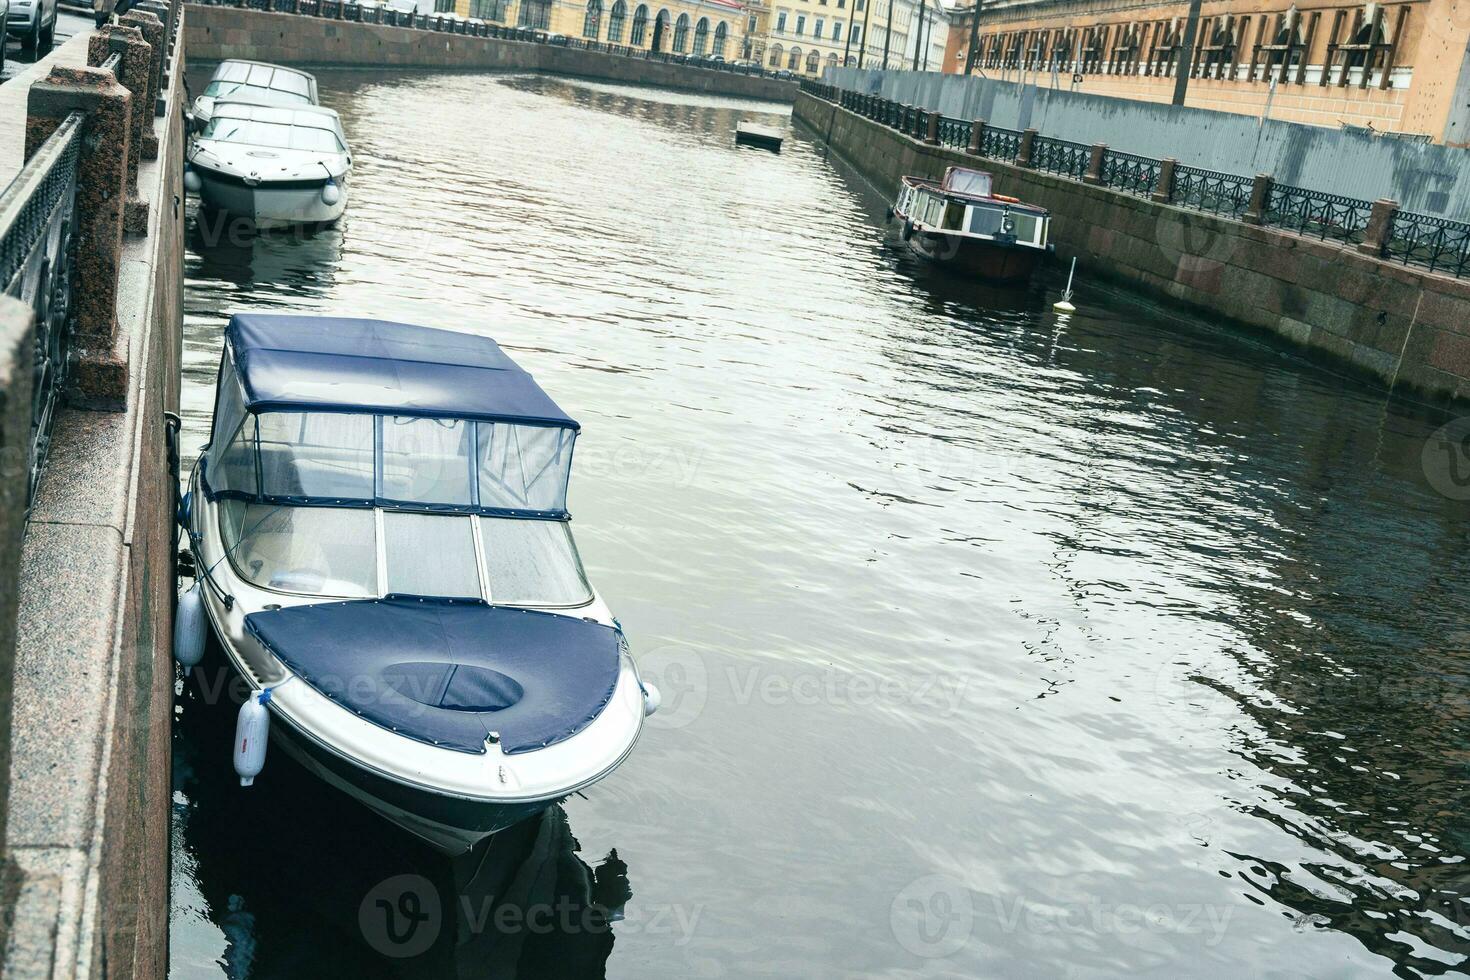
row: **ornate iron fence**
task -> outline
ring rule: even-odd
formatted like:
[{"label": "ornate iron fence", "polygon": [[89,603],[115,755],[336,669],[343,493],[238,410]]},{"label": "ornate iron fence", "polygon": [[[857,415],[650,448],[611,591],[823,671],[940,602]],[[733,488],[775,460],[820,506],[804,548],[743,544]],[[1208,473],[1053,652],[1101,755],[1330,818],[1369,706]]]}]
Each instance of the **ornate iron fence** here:
[{"label": "ornate iron fence", "polygon": [[1470,269],[1470,224],[1441,217],[1401,211],[1394,214],[1387,236],[1385,255],[1391,260],[1425,267],[1434,272],[1444,272],[1459,277],[1465,276]]},{"label": "ornate iron fence", "polygon": [[963,148],[967,147],[970,139],[972,128],[972,122],[948,117],[941,117],[939,125],[939,140],[942,145]]},{"label": "ornate iron fence", "polygon": [[27,473],[27,508],[28,512],[49,448],[53,422],[67,378],[71,347],[72,303],[76,249],[76,180],[84,114],[74,111],[53,133],[0,194],[0,291],[31,306],[36,318],[30,446]]},{"label": "ornate iron fence", "polygon": [[1091,158],[1092,149],[1089,145],[1047,137],[1036,136],[1033,143],[1031,161],[1034,169],[1080,180],[1086,175]]},{"label": "ornate iron fence", "polygon": [[1006,161],[1013,161],[1018,157],[1023,136],[1022,132],[986,125],[983,131],[981,145],[981,154],[988,158]]},{"label": "ornate iron fence", "polygon": [[1372,202],[1287,185],[1273,183],[1268,198],[1264,218],[1266,224],[1277,226],[1325,240],[1329,238],[1349,243],[1362,243],[1372,211]]},{"label": "ornate iron fence", "polygon": [[1249,207],[1254,182],[1251,178],[1180,165],[1176,169],[1171,203],[1213,214],[1239,218]]},{"label": "ornate iron fence", "polygon": [[1162,171],[1162,160],[1109,150],[1104,154],[1100,180],[1104,186],[1143,196],[1151,196],[1157,187]]}]

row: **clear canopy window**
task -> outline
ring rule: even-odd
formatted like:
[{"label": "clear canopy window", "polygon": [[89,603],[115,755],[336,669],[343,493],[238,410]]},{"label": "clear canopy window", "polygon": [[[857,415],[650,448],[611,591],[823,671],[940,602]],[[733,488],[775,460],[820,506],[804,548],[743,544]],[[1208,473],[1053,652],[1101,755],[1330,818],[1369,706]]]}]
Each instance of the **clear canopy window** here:
[{"label": "clear canopy window", "polygon": [[200,138],[205,139],[282,149],[337,153],[345,152],[345,145],[336,133],[330,129],[301,125],[294,125],[228,116],[214,115],[206,126]]},{"label": "clear canopy window", "polygon": [[958,193],[986,197],[990,196],[992,192],[992,176],[987,173],[959,168],[949,171],[944,182],[945,189]]},{"label": "clear canopy window", "polygon": [[281,67],[240,62],[225,62],[219,66],[203,94],[209,97],[222,97],[238,92],[268,93],[283,100],[309,104],[313,102],[310,77],[302,73]]},{"label": "clear canopy window", "polygon": [[226,373],[222,378],[214,440],[206,466],[206,481],[211,492],[276,503],[383,505],[398,509],[550,517],[564,517],[575,431],[567,427],[464,420],[322,412],[245,412],[237,382]]}]

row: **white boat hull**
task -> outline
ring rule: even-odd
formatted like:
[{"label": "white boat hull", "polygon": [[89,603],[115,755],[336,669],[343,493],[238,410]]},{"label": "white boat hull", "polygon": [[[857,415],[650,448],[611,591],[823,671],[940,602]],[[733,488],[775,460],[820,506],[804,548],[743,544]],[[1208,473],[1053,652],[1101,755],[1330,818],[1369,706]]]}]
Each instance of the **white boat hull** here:
[{"label": "white boat hull", "polygon": [[206,207],[250,219],[257,227],[264,228],[333,223],[339,219],[346,209],[348,194],[345,178],[339,182],[335,203],[327,204],[323,197],[325,183],[276,185],[264,181],[252,187],[233,179],[223,178],[196,164],[195,171],[200,177],[200,200]]}]

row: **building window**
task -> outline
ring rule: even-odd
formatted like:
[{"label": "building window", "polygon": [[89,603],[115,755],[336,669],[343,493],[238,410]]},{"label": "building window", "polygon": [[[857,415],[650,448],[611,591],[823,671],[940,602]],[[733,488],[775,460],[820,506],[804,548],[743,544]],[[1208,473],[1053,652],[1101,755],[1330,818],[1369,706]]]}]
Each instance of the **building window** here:
[{"label": "building window", "polygon": [[550,0],[522,0],[518,16],[518,26],[544,30],[549,28],[550,16]]},{"label": "building window", "polygon": [[454,0],[435,0],[434,9],[435,13],[450,13],[454,12]]},{"label": "building window", "polygon": [[783,10],[778,12],[778,16],[776,28],[776,33],[785,33],[787,21],[787,11]]},{"label": "building window", "polygon": [[639,46],[644,45],[648,16],[648,7],[644,4],[640,4],[635,10],[630,33],[630,45]]},{"label": "building window", "polygon": [[862,44],[862,24],[854,24],[851,28],[849,36],[849,43],[854,44]]},{"label": "building window", "polygon": [[469,17],[493,21],[503,21],[505,14],[506,0],[471,0]]},{"label": "building window", "polygon": [[800,69],[801,59],[802,54],[801,49],[797,47],[793,47],[790,52],[787,66],[789,70],[796,71]]},{"label": "building window", "polygon": [[824,28],[824,23],[823,19],[819,18],[815,21],[813,37],[820,40],[823,36]]},{"label": "building window", "polygon": [[833,26],[832,35],[832,40],[835,42],[841,41],[842,32],[843,26],[842,22],[835,22]]},{"label": "building window", "polygon": [[695,29],[693,53],[696,55],[701,55],[705,54],[708,44],[709,32],[709,23],[707,18],[703,17],[698,21]]},{"label": "building window", "polygon": [[681,14],[676,22],[673,40],[673,51],[681,53],[686,52],[688,45],[689,24],[690,20],[688,14]]},{"label": "building window", "polygon": [[747,33],[755,33],[757,30],[757,19],[755,16],[751,16],[748,22]]},{"label": "building window", "polygon": [[795,32],[797,36],[802,36],[805,31],[806,17],[803,15],[797,15]]},{"label": "building window", "polygon": [[854,12],[862,12],[865,10],[866,0],[854,0]]},{"label": "building window", "polygon": [[601,0],[587,0],[583,30],[584,38],[596,39],[599,33],[602,10]]},{"label": "building window", "polygon": [[820,64],[820,55],[817,50],[813,50],[807,55],[806,68],[807,72],[813,74],[818,72]]},{"label": "building window", "polygon": [[727,25],[722,21],[717,24],[714,34],[713,54],[720,57],[724,56],[727,37]]},{"label": "building window", "polygon": [[781,45],[777,44],[771,46],[770,51],[769,65],[773,68],[780,68],[783,54],[783,49]]},{"label": "building window", "polygon": [[607,41],[621,44],[623,37],[623,30],[626,17],[626,5],[625,0],[616,0],[612,7],[609,19]]}]

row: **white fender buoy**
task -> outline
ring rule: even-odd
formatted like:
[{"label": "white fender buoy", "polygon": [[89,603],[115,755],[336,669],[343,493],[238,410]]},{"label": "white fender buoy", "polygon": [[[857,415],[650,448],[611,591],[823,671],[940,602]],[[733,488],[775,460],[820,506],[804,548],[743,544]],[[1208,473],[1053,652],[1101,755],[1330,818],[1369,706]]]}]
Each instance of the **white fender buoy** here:
[{"label": "white fender buoy", "polygon": [[330,206],[336,204],[340,200],[341,194],[339,186],[333,181],[326,184],[322,189],[321,196],[323,203]]},{"label": "white fender buoy", "polygon": [[183,184],[186,192],[198,194],[202,188],[202,181],[198,173],[189,168],[183,175]]},{"label": "white fender buoy", "polygon": [[197,582],[179,598],[174,625],[173,650],[176,661],[187,669],[196,666],[202,659],[205,647],[206,629],[201,583]]},{"label": "white fender buoy", "polygon": [[654,684],[645,682],[641,685],[643,693],[645,717],[650,716],[656,712],[661,705],[661,692]]},{"label": "white fender buoy", "polygon": [[242,787],[251,786],[255,777],[262,771],[266,755],[269,731],[269,712],[265,705],[270,699],[270,690],[266,689],[258,694],[248,697],[241,706],[237,719],[234,750],[234,766]]}]

